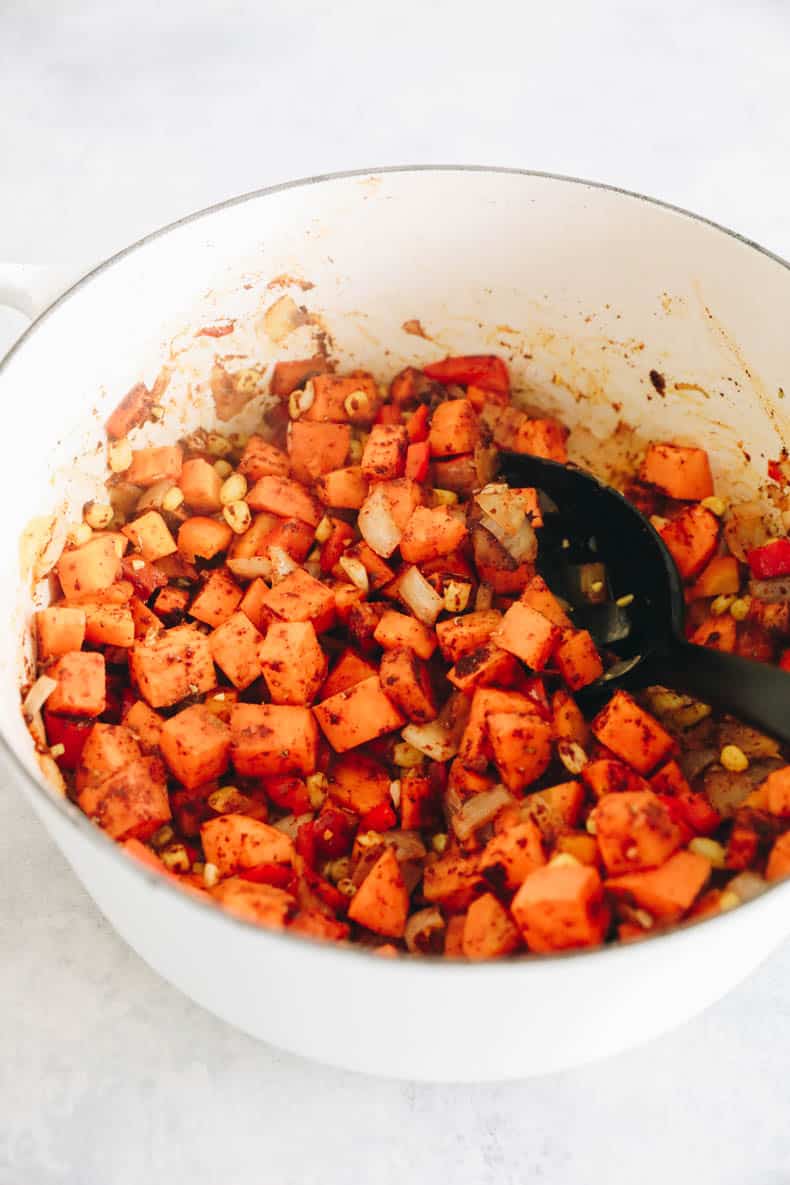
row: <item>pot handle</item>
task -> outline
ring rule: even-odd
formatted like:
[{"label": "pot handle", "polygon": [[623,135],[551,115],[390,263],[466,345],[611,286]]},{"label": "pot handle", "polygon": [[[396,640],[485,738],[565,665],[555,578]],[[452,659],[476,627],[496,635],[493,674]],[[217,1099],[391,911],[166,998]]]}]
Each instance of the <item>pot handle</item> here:
[{"label": "pot handle", "polygon": [[15,309],[31,320],[37,317],[79,278],[85,269],[77,265],[59,265],[53,266],[0,262],[0,306],[4,305]]}]

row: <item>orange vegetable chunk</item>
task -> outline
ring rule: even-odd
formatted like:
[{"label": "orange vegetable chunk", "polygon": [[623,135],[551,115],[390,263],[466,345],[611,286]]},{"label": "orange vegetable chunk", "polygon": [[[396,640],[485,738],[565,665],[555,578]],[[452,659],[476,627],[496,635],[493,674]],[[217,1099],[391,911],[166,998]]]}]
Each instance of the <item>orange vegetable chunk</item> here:
[{"label": "orange vegetable chunk", "polygon": [[436,636],[433,630],[409,615],[387,609],[383,615],[374,632],[375,641],[386,651],[408,646],[419,658],[426,660],[430,658],[436,649]]},{"label": "orange vegetable chunk", "polygon": [[279,704],[291,704],[302,705],[310,703],[315,699],[326,677],[327,661],[312,624],[308,621],[276,623],[270,626],[259,650],[259,661],[273,702]]},{"label": "orange vegetable chunk", "polygon": [[177,545],[162,516],[155,510],[150,510],[122,528],[123,532],[139,550],[146,561],[152,563],[175,552]]},{"label": "orange vegetable chunk", "polygon": [[519,599],[521,603],[536,611],[560,629],[572,629],[572,622],[542,577],[536,574],[525,587]]},{"label": "orange vegetable chunk", "polygon": [[212,570],[203,585],[194,597],[189,608],[189,614],[197,620],[213,627],[217,627],[229,619],[239,607],[244,594],[226,568]]},{"label": "orange vegetable chunk", "polygon": [[521,943],[521,933],[508,911],[492,893],[485,893],[470,904],[465,919],[462,940],[462,952],[468,959],[481,960],[501,957],[515,950]]},{"label": "orange vegetable chunk", "polygon": [[260,650],[263,639],[245,614],[239,610],[214,630],[209,637],[209,646],[213,660],[235,687],[242,689],[249,687],[262,673]]},{"label": "orange vegetable chunk", "polygon": [[160,746],[163,758],[175,778],[189,790],[220,777],[229,766],[230,729],[218,716],[203,705],[197,704],[186,708],[169,718],[162,727],[160,737]]},{"label": "orange vegetable chunk", "polygon": [[184,496],[184,501],[191,511],[200,514],[213,514],[221,509],[220,491],[222,486],[222,480],[212,464],[203,458],[193,458],[184,462],[179,480],[179,485]]},{"label": "orange vegetable chunk", "polygon": [[332,591],[301,568],[297,569],[271,588],[265,599],[265,607],[277,617],[287,621],[312,622],[317,634],[330,629],[334,623],[335,612],[334,607],[335,603]]},{"label": "orange vegetable chunk", "polygon": [[125,437],[131,430],[145,422],[155,402],[155,394],[142,383],[138,383],[133,386],[116,407],[106,422],[105,427],[108,438],[115,440]]},{"label": "orange vegetable chunk", "polygon": [[391,701],[413,722],[422,723],[435,719],[437,714],[435,699],[428,670],[412,649],[404,648],[387,651],[383,656],[380,667],[380,684]]},{"label": "orange vegetable chunk", "polygon": [[288,439],[288,451],[293,475],[299,482],[310,483],[325,474],[342,468],[347,457],[351,439],[351,430],[348,424],[313,423],[300,419],[292,422]]},{"label": "orange vegetable chunk", "polygon": [[341,806],[349,809],[360,815],[365,815],[379,805],[390,801],[390,777],[386,768],[379,762],[364,753],[348,753],[333,763],[328,776],[329,794],[330,798]]},{"label": "orange vegetable chunk", "polygon": [[132,451],[132,466],[126,471],[125,479],[132,484],[147,488],[167,479],[179,482],[183,460],[182,450],[179,445],[150,447]]},{"label": "orange vegetable chunk", "polygon": [[456,551],[466,536],[467,530],[465,516],[447,505],[430,508],[417,506],[408,521],[400,543],[400,551],[403,558],[409,563],[418,564]]},{"label": "orange vegetable chunk", "polygon": [[455,399],[439,404],[433,412],[429,436],[431,456],[444,457],[467,453],[473,453],[480,441],[480,427],[477,415],[471,403],[465,399]]},{"label": "orange vegetable chunk", "polygon": [[96,785],[89,785],[79,793],[77,801],[83,811],[114,839],[122,839],[127,836],[145,839],[149,837],[169,820],[171,816],[164,766],[158,757],[143,756],[125,764]]},{"label": "orange vegetable chunk", "polygon": [[502,615],[496,610],[482,610],[471,612],[462,616],[451,617],[436,624],[436,634],[443,656],[449,662],[455,663],[464,655],[487,641],[502,621]]},{"label": "orange vegetable chunk", "polygon": [[293,864],[295,855],[293,841],[284,832],[265,822],[237,813],[227,813],[202,823],[200,830],[201,839],[206,860],[217,867],[222,878],[264,863],[281,864]]},{"label": "orange vegetable chunk", "polygon": [[382,854],[364,879],[351,900],[348,911],[349,918],[372,931],[385,936],[399,938],[403,935],[409,908],[409,897],[395,852],[387,845]]},{"label": "orange vegetable chunk", "polygon": [[244,448],[237,468],[239,472],[247,478],[249,482],[254,484],[262,477],[269,475],[287,476],[290,471],[290,462],[287,454],[257,434],[252,434],[248,440]]},{"label": "orange vegetable chunk", "polygon": [[66,599],[79,599],[109,588],[117,580],[120,570],[120,560],[113,539],[107,536],[96,536],[80,547],[63,552],[57,565],[57,573]]},{"label": "orange vegetable chunk", "polygon": [[781,816],[790,816],[790,766],[785,766],[770,773],[760,787],[764,794],[768,810],[773,814]]},{"label": "orange vegetable chunk", "polygon": [[641,708],[627,692],[618,690],[609,702],[592,721],[591,728],[594,735],[600,742],[642,774],[648,773],[667,757],[674,748],[675,741],[652,716]]},{"label": "orange vegetable chunk", "polygon": [[72,651],[80,651],[85,638],[86,616],[84,608],[76,607],[54,606],[37,611],[35,615],[38,659],[42,663]]},{"label": "orange vegetable chunk", "polygon": [[770,851],[766,867],[765,876],[767,881],[772,882],[782,879],[790,875],[790,832],[786,832],[777,838]]},{"label": "orange vegetable chunk", "polygon": [[713,495],[714,490],[708,455],[704,449],[664,443],[650,443],[642,468],[642,480],[648,484],[655,486],[670,497],[678,500],[699,501]]},{"label": "orange vegetable chunk", "polygon": [[226,911],[243,920],[271,929],[282,929],[296,906],[294,898],[283,890],[264,883],[254,883],[235,876],[221,882],[212,890],[211,895]]},{"label": "orange vegetable chunk", "polygon": [[689,909],[709,878],[711,869],[710,863],[700,855],[685,850],[677,852],[658,868],[610,878],[606,882],[607,890],[616,897],[625,897],[646,910],[655,918],[665,923],[677,921]]},{"label": "orange vegetable chunk", "polygon": [[664,804],[651,789],[604,794],[592,812],[595,825],[595,833],[602,858],[609,873],[613,875],[656,867],[664,863],[680,845],[681,833]]},{"label": "orange vegetable chunk", "polygon": [[135,637],[135,623],[131,609],[121,605],[105,604],[92,605],[87,603],[84,607],[86,616],[85,640],[92,645],[107,645],[127,649],[133,645]]},{"label": "orange vegetable chunk", "polygon": [[247,493],[246,500],[252,511],[266,511],[284,518],[296,518],[314,527],[320,522],[323,513],[320,504],[299,482],[277,475],[265,475],[259,479]]},{"label": "orange vegetable chunk", "polygon": [[124,723],[137,737],[144,750],[148,752],[158,749],[161,732],[164,723],[160,715],[155,712],[142,700],[137,700],[124,715]]},{"label": "orange vegetable chunk", "polygon": [[368,482],[388,481],[403,476],[404,472],[408,439],[405,426],[398,424],[374,424],[366,441],[361,462],[362,473]]},{"label": "orange vegetable chunk", "polygon": [[75,651],[61,656],[46,673],[58,683],[47,700],[47,709],[52,712],[88,717],[98,716],[104,712],[106,704],[106,677],[104,655],[94,652]]},{"label": "orange vegetable chunk", "polygon": [[551,759],[551,726],[537,716],[506,712],[494,712],[487,716],[487,726],[496,765],[505,786],[513,792],[522,791],[544,773]]},{"label": "orange vegetable chunk", "polygon": [[555,649],[555,658],[560,674],[564,681],[571,690],[576,691],[598,679],[603,673],[603,665],[599,654],[591,635],[585,630],[568,631]]},{"label": "orange vegetable chunk", "polygon": [[335,752],[344,752],[402,726],[405,722],[404,718],[383,691],[378,676],[373,676],[325,700],[314,707],[313,711],[323,732]]},{"label": "orange vegetable chunk", "polygon": [[368,495],[368,484],[360,466],[350,466],[325,473],[316,481],[315,489],[317,496],[325,506],[340,509],[360,509]]},{"label": "orange vegetable chunk", "polygon": [[76,786],[78,791],[98,785],[118,769],[135,760],[141,756],[140,746],[130,729],[122,725],[95,723],[82,750],[76,773]]},{"label": "orange vegetable chunk", "polygon": [[316,768],[318,732],[311,710],[303,707],[267,704],[262,705],[238,703],[233,706],[230,721],[232,734],[231,759],[239,775],[251,777],[262,777],[290,774],[312,774]]},{"label": "orange vegetable chunk", "polygon": [[492,639],[499,647],[510,652],[534,670],[538,671],[543,669],[548,661],[560,637],[560,631],[543,614],[520,602],[515,602],[506,612],[499,627],[492,635]]},{"label": "orange vegetable chunk", "polygon": [[674,518],[660,528],[659,532],[673,559],[682,578],[688,580],[698,575],[710,560],[714,553],[718,542],[719,524],[715,516],[701,505],[695,505],[685,508]]},{"label": "orange vegetable chunk", "polygon": [[321,690],[321,699],[326,700],[364,680],[376,675],[377,671],[374,665],[348,646],[343,652],[327,678]]},{"label": "orange vegetable chunk", "polygon": [[182,625],[161,632],[156,638],[136,641],[130,652],[129,665],[132,678],[146,702],[153,708],[172,706],[190,695],[207,692],[215,686],[216,678],[208,638],[193,625]]},{"label": "orange vegetable chunk", "polygon": [[479,867],[485,879],[497,892],[514,891],[519,888],[528,875],[546,862],[542,844],[541,832],[533,820],[528,820],[510,826],[490,839],[483,851]]},{"label": "orange vegetable chunk", "polygon": [[178,550],[188,562],[193,563],[198,559],[210,560],[227,549],[233,538],[233,531],[227,523],[207,517],[195,516],[186,520],[179,529],[177,538]]},{"label": "orange vegetable chunk", "polygon": [[602,943],[608,926],[608,912],[604,904],[601,880],[596,868],[583,865],[549,864],[530,873],[513,899],[511,911],[529,949],[536,952],[549,952],[577,947],[596,946]]}]

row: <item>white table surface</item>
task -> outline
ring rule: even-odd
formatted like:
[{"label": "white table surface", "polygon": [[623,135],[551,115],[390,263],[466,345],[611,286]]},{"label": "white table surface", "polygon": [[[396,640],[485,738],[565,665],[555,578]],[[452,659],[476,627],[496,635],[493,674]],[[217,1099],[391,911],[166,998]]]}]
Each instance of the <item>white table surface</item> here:
[{"label": "white table surface", "polygon": [[[687,205],[790,256],[790,80],[790,11],[785,3],[615,3],[437,0],[392,5],[304,0],[175,0],[159,4],[5,0],[0,15],[0,259],[89,263],[162,223],[230,195],[295,176],[392,163],[444,161],[526,166],[605,180]],[[542,1181],[557,1185],[688,1182],[698,1185],[777,1185],[790,1181],[790,946],[786,945],[742,987],[694,1022],[640,1050],[583,1070],[504,1087],[429,1087],[362,1079],[301,1062],[230,1030],[161,982],[109,929],[6,777],[0,787],[0,1185],[358,1185],[503,1184]],[[0,334],[9,341],[22,320],[0,312]]]}]

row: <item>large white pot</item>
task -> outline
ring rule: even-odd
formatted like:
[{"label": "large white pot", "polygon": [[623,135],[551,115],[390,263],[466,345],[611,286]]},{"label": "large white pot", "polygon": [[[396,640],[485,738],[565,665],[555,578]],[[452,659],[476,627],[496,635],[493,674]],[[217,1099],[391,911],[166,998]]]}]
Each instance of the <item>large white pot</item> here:
[{"label": "large white pot", "polygon": [[[781,885],[732,913],[634,946],[477,966],[379,957],[254,929],[177,892],[128,860],[72,806],[55,798],[42,784],[18,707],[21,646],[33,601],[19,574],[16,545],[27,521],[65,499],[76,512],[102,472],[101,422],[135,380],[152,382],[164,361],[174,368],[166,420],[148,432],[149,439],[168,439],[214,414],[207,381],[214,353],[269,359],[303,354],[316,322],[276,346],[266,335],[260,313],[285,291],[266,284],[283,274],[311,282],[310,290],[289,289],[331,335],[337,356],[388,377],[410,360],[491,349],[504,354],[525,400],[558,414],[573,427],[571,444],[580,458],[623,460],[638,440],[633,433],[703,443],[710,449],[720,490],[753,497],[770,458],[790,440],[790,418],[778,390],[790,386],[790,272],[784,262],[700,219],[621,191],[548,176],[491,170],[429,168],[338,176],[279,187],[204,212],[144,240],[85,278],[39,319],[1,366],[0,391],[7,427],[0,487],[2,529],[0,730],[18,771],[17,781],[103,913],[141,956],[187,995],[236,1026],[288,1050],[360,1071],[418,1079],[475,1080],[516,1078],[574,1065],[645,1040],[698,1012],[748,974],[790,932],[790,885]],[[238,326],[230,338],[194,337],[195,330],[225,315]],[[431,342],[402,330],[417,317]],[[663,394],[650,379],[651,369],[665,377]],[[260,409],[256,405],[239,422],[249,426]]]}]

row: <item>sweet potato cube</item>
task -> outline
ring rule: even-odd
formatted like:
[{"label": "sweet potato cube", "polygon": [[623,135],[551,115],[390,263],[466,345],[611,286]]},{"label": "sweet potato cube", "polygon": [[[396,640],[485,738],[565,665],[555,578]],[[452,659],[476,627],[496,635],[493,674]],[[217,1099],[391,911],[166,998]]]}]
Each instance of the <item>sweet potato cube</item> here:
[{"label": "sweet potato cube", "polygon": [[444,457],[473,452],[480,442],[480,427],[477,415],[473,406],[467,399],[456,399],[440,403],[433,413],[429,436],[431,454],[435,457]]},{"label": "sweet potato cube", "polygon": [[466,856],[456,853],[447,853],[434,863],[425,866],[423,877],[423,892],[426,899],[453,912],[467,908],[470,903],[486,889],[480,874],[479,859],[476,855]]},{"label": "sweet potato cube", "polygon": [[381,763],[362,753],[349,753],[334,762],[329,775],[328,791],[332,800],[341,806],[351,810],[362,816],[379,806],[390,801],[390,777],[387,770]]},{"label": "sweet potato cube", "polygon": [[584,782],[597,800],[607,794],[649,790],[649,784],[629,766],[622,762],[611,758],[600,758],[587,763],[583,769],[581,775]]},{"label": "sweet potato cube", "polygon": [[571,780],[530,794],[521,805],[520,810],[522,818],[534,821],[540,829],[542,834],[553,841],[558,835],[574,827],[578,824],[585,798],[583,785],[578,780]]},{"label": "sweet potato cube", "polygon": [[280,476],[288,476],[290,469],[290,461],[288,455],[260,435],[253,434],[249,438],[244,448],[237,468],[240,473],[246,477],[249,483],[254,484],[262,477],[271,475]]},{"label": "sweet potato cube", "polygon": [[551,760],[551,725],[536,715],[531,716],[516,712],[493,712],[487,716],[487,727],[495,762],[503,783],[511,791],[520,792],[542,775]]},{"label": "sweet potato cube", "polygon": [[768,810],[773,814],[781,816],[790,816],[790,766],[785,766],[770,773],[761,786],[764,793]]},{"label": "sweet potato cube", "polygon": [[184,709],[168,719],[161,730],[160,745],[163,758],[174,777],[186,788],[191,789],[220,777],[229,767],[230,729],[218,716],[201,704],[197,704]]},{"label": "sweet potato cube", "polygon": [[460,546],[468,533],[464,513],[448,506],[441,506],[430,508],[418,506],[413,512],[407,524],[400,543],[400,549],[403,559],[410,563],[419,564],[433,559],[439,556],[454,553]]},{"label": "sweet potato cube", "polygon": [[377,671],[373,664],[351,648],[346,648],[343,652],[327,678],[321,690],[321,699],[326,700],[364,680],[376,675]]},{"label": "sweet potato cube", "polygon": [[492,893],[485,893],[471,903],[465,917],[462,939],[462,952],[467,959],[482,960],[501,957],[517,949],[521,944],[521,933],[508,911]]},{"label": "sweet potato cube", "polygon": [[512,902],[511,911],[529,949],[536,952],[548,952],[576,947],[596,946],[602,943],[608,924],[608,912],[604,904],[601,880],[596,868],[582,865],[549,864],[532,872],[525,880]]},{"label": "sweet potato cube", "polygon": [[410,649],[420,658],[426,660],[432,656],[436,647],[436,636],[432,630],[411,616],[388,609],[383,615],[376,628],[374,635],[376,641],[385,651],[406,647]]},{"label": "sweet potato cube", "polygon": [[231,759],[238,773],[243,776],[262,777],[292,774],[312,774],[316,767],[318,732],[313,715],[308,708],[294,706],[245,704],[239,703],[232,708],[230,721],[232,734]]},{"label": "sweet potato cube", "polygon": [[591,728],[594,735],[600,742],[642,774],[648,773],[667,757],[674,747],[674,740],[653,717],[641,708],[626,691],[617,691],[609,702],[592,721]]},{"label": "sweet potato cube", "polygon": [[364,447],[361,464],[363,475],[369,483],[391,480],[400,477],[404,474],[408,438],[405,426],[398,424],[374,424]]},{"label": "sweet potato cube", "polygon": [[316,493],[321,502],[327,507],[341,509],[360,509],[368,494],[368,484],[360,466],[350,466],[325,473],[318,480],[315,487]]},{"label": "sweet potato cube", "polygon": [[297,569],[271,588],[265,600],[265,607],[277,617],[285,621],[312,622],[317,633],[330,629],[334,623],[334,597],[331,590],[302,569]]},{"label": "sweet potato cube", "polygon": [[422,505],[424,496],[422,487],[411,478],[401,477],[393,480],[379,483],[379,487],[382,492],[391,515],[396,526],[402,533],[405,529],[416,507]]},{"label": "sweet potato cube", "polygon": [[719,523],[715,516],[705,508],[697,504],[683,509],[677,516],[660,528],[659,532],[675,563],[682,578],[688,580],[696,576],[707,564],[716,550],[719,532]]},{"label": "sweet potato cube", "polygon": [[665,862],[681,844],[681,833],[666,807],[652,790],[645,790],[605,794],[598,802],[592,813],[595,825],[595,832],[602,858],[609,873],[613,875],[656,867]]},{"label": "sweet potato cube", "polygon": [[326,677],[327,661],[312,624],[308,621],[275,623],[270,626],[259,650],[259,661],[273,702],[277,704],[293,704],[302,705],[310,703],[315,699]]},{"label": "sweet potato cube", "polygon": [[317,354],[308,359],[278,361],[274,366],[270,383],[270,393],[282,399],[286,399],[293,391],[303,388],[309,380],[316,376],[327,372],[330,368],[330,363],[324,355]]},{"label": "sweet potato cube", "polygon": [[144,639],[151,630],[155,632],[162,630],[162,622],[152,610],[138,597],[132,597],[129,602],[129,608],[132,615],[134,627],[134,635],[136,639]]},{"label": "sweet potato cube", "polygon": [[768,859],[765,874],[766,880],[773,882],[784,878],[790,875],[790,832],[786,832],[777,838],[772,847]]},{"label": "sweet potato cube", "polygon": [[231,877],[219,883],[211,892],[213,899],[226,911],[243,920],[271,929],[283,929],[289,916],[296,910],[296,901],[290,894],[283,890],[264,883],[255,883],[241,878]]},{"label": "sweet potato cube", "polygon": [[288,450],[293,476],[300,482],[309,483],[327,473],[341,469],[348,455],[351,437],[350,425],[324,422],[313,423],[300,419],[292,422],[288,439]]},{"label": "sweet potato cube", "polygon": [[402,726],[406,721],[384,692],[377,676],[373,676],[325,700],[314,707],[313,712],[323,732],[335,752],[344,752]]},{"label": "sweet potato cube", "polygon": [[492,639],[499,647],[510,652],[534,670],[538,671],[543,669],[548,661],[560,637],[560,630],[539,612],[525,604],[516,601],[506,612],[499,627],[492,635]]},{"label": "sweet potato cube", "polygon": [[460,959],[464,958],[463,949],[463,935],[465,924],[465,913],[454,914],[448,918],[445,932],[444,957]]},{"label": "sweet potato cube", "polygon": [[118,769],[140,757],[141,749],[131,730],[126,726],[96,723],[92,728],[83,748],[76,772],[76,786],[78,791],[98,785]]},{"label": "sweet potato cube", "polygon": [[162,516],[155,510],[149,510],[121,529],[123,533],[141,553],[145,560],[152,563],[176,551],[177,545]]},{"label": "sweet potato cube", "polygon": [[727,614],[722,615],[708,615],[694,631],[689,639],[693,644],[731,653],[735,650],[737,641],[737,629],[735,620]]},{"label": "sweet potato cube", "polygon": [[693,501],[699,501],[714,494],[714,488],[708,456],[704,449],[663,443],[650,443],[642,468],[641,478],[645,483],[656,487],[673,499]]},{"label": "sweet potato cube", "polygon": [[[395,574],[392,569],[365,541],[361,540],[344,550],[344,554],[352,558],[357,558],[363,565],[368,575],[370,587],[376,591],[391,582]],[[345,572],[335,572],[339,578],[347,579]]]},{"label": "sweet potato cube", "polygon": [[262,673],[260,650],[263,639],[245,614],[238,611],[212,632],[208,640],[213,660],[235,687],[242,689],[250,686]]},{"label": "sweet potato cube", "polygon": [[560,674],[566,684],[571,690],[576,691],[600,678],[603,673],[603,665],[594,641],[588,631],[584,630],[567,631],[556,648],[555,657]]},{"label": "sweet potato cube", "polygon": [[526,586],[520,597],[520,602],[535,610],[552,623],[561,629],[572,629],[572,622],[542,577],[535,574]]},{"label": "sweet potato cube", "polygon": [[707,565],[698,577],[695,583],[688,591],[689,600],[727,595],[733,595],[738,593],[740,586],[740,580],[738,562],[733,555],[726,556],[715,556]]},{"label": "sweet potato cube", "polygon": [[647,911],[656,919],[665,923],[677,921],[691,906],[705,885],[710,875],[711,865],[703,856],[687,851],[678,851],[658,868],[609,878],[606,883],[608,891],[618,898],[625,898]]},{"label": "sweet potato cube", "polygon": [[556,739],[573,741],[584,747],[589,741],[589,727],[581,710],[568,692],[563,689],[558,689],[553,695],[551,700],[554,734]]},{"label": "sweet potato cube", "polygon": [[474,691],[471,710],[461,740],[459,751],[459,759],[465,767],[482,772],[493,756],[489,740],[487,724],[489,715],[493,712],[534,715],[536,711],[535,705],[525,696],[519,693],[492,688],[480,688]]},{"label": "sweet potato cube", "polygon": [[89,785],[79,793],[77,801],[82,810],[115,840],[129,836],[144,839],[149,837],[170,819],[171,811],[167,790],[165,769],[159,757],[144,756],[127,763],[96,785]]},{"label": "sweet potato cube", "polygon": [[129,665],[132,678],[146,702],[154,708],[171,706],[191,695],[207,692],[215,686],[216,678],[208,638],[193,625],[181,625],[162,632],[157,638],[136,641],[130,652]]},{"label": "sweet potato cube", "polygon": [[265,606],[265,599],[270,588],[261,577],[257,577],[248,586],[244,592],[241,600],[238,605],[239,610],[247,616],[251,622],[260,632],[264,633],[269,623],[273,620],[273,616],[268,611]]},{"label": "sweet potato cube", "polygon": [[57,565],[57,574],[67,600],[79,600],[110,587],[118,578],[120,570],[120,560],[112,539],[107,536],[96,536],[81,546],[63,553]]},{"label": "sweet potato cube", "polygon": [[437,825],[440,813],[440,807],[437,790],[432,780],[418,767],[401,771],[401,786],[400,807],[401,825],[404,830],[428,828]]},{"label": "sweet potato cube", "polygon": [[423,723],[435,719],[438,714],[428,669],[412,650],[404,647],[386,652],[382,659],[380,669],[380,684],[389,698],[412,722]]},{"label": "sweet potato cube", "polygon": [[222,479],[212,464],[203,458],[193,458],[184,462],[179,481],[185,504],[192,511],[199,514],[213,514],[221,509],[220,491],[222,486]]},{"label": "sweet potato cube", "polygon": [[479,865],[481,874],[497,893],[515,891],[531,872],[546,863],[541,832],[533,820],[527,820],[510,826],[490,839],[483,851]]},{"label": "sweet potato cube", "polygon": [[246,501],[252,511],[266,511],[284,518],[294,517],[314,527],[320,522],[323,512],[319,503],[300,483],[289,478],[276,475],[265,475],[257,481],[247,494]]},{"label": "sweet potato cube", "polygon": [[455,663],[465,654],[476,649],[488,640],[493,632],[498,628],[502,620],[502,615],[496,610],[479,610],[460,616],[452,617],[436,623],[436,634],[442,654],[448,662]]},{"label": "sweet potato cube", "polygon": [[217,867],[222,878],[261,864],[292,864],[295,856],[294,844],[290,837],[280,830],[266,823],[238,813],[227,813],[204,822],[199,829],[206,860]]},{"label": "sweet potato cube", "polygon": [[85,604],[86,624],[85,638],[91,645],[104,645],[126,648],[133,646],[135,636],[135,623],[131,609],[123,605],[101,604]]},{"label": "sweet potato cube", "polygon": [[183,454],[180,446],[149,447],[133,451],[131,467],[126,471],[125,478],[129,483],[147,488],[167,479],[178,482],[181,472],[183,460]]},{"label": "sweet potato cube", "polygon": [[[316,375],[313,379],[314,398],[310,407],[301,418],[311,421],[329,421],[339,423],[370,423],[375,415],[379,398],[376,384],[371,375],[359,374],[348,376],[339,376],[325,373]],[[356,400],[356,410],[349,411],[346,406],[346,400],[352,395],[361,394],[362,398]]]},{"label": "sweet potato cube", "polygon": [[134,428],[143,424],[148,417],[155,402],[155,394],[142,383],[138,383],[133,386],[116,407],[106,422],[105,427],[108,438],[115,440],[125,437]]},{"label": "sweet potato cube", "polygon": [[77,607],[56,606],[37,611],[35,615],[37,642],[37,653],[40,663],[73,651],[80,651],[85,638],[86,617],[84,608]]},{"label": "sweet potato cube", "polygon": [[228,570],[223,567],[212,571],[200,590],[195,596],[189,608],[189,614],[197,620],[215,628],[223,624],[239,609],[243,594]]},{"label": "sweet potato cube", "polygon": [[[167,625],[177,625],[183,620],[190,598],[189,591],[185,588],[170,584],[159,590],[154,603],[154,611],[157,617]],[[132,616],[130,610],[129,612],[130,619]],[[134,622],[132,617],[132,627]]]},{"label": "sweet potato cube", "polygon": [[128,710],[123,717],[125,725],[135,734],[144,751],[149,752],[158,749],[161,732],[164,723],[160,715],[155,712],[142,700],[137,700]]},{"label": "sweet potato cube", "polygon": [[228,548],[233,538],[233,531],[226,522],[203,516],[195,516],[186,520],[179,529],[177,540],[178,550],[188,562],[193,563],[197,560],[210,560]]},{"label": "sweet potato cube", "polygon": [[518,669],[516,660],[513,655],[489,641],[474,650],[463,655],[447,674],[447,678],[460,690],[469,693],[479,687],[494,685],[506,686],[512,683]]},{"label": "sweet potato cube", "polygon": [[526,416],[518,422],[511,446],[513,451],[537,456],[563,463],[568,461],[567,444],[568,429],[556,420],[549,418],[530,418]]},{"label": "sweet potato cube", "polygon": [[98,716],[104,712],[106,705],[106,677],[104,656],[98,653],[77,651],[62,655],[46,673],[58,683],[47,700],[47,707],[50,712],[86,717]]},{"label": "sweet potato cube", "polygon": [[387,846],[357,890],[350,902],[348,913],[350,919],[378,934],[399,938],[403,935],[409,908],[409,897],[395,852],[391,847]]}]

